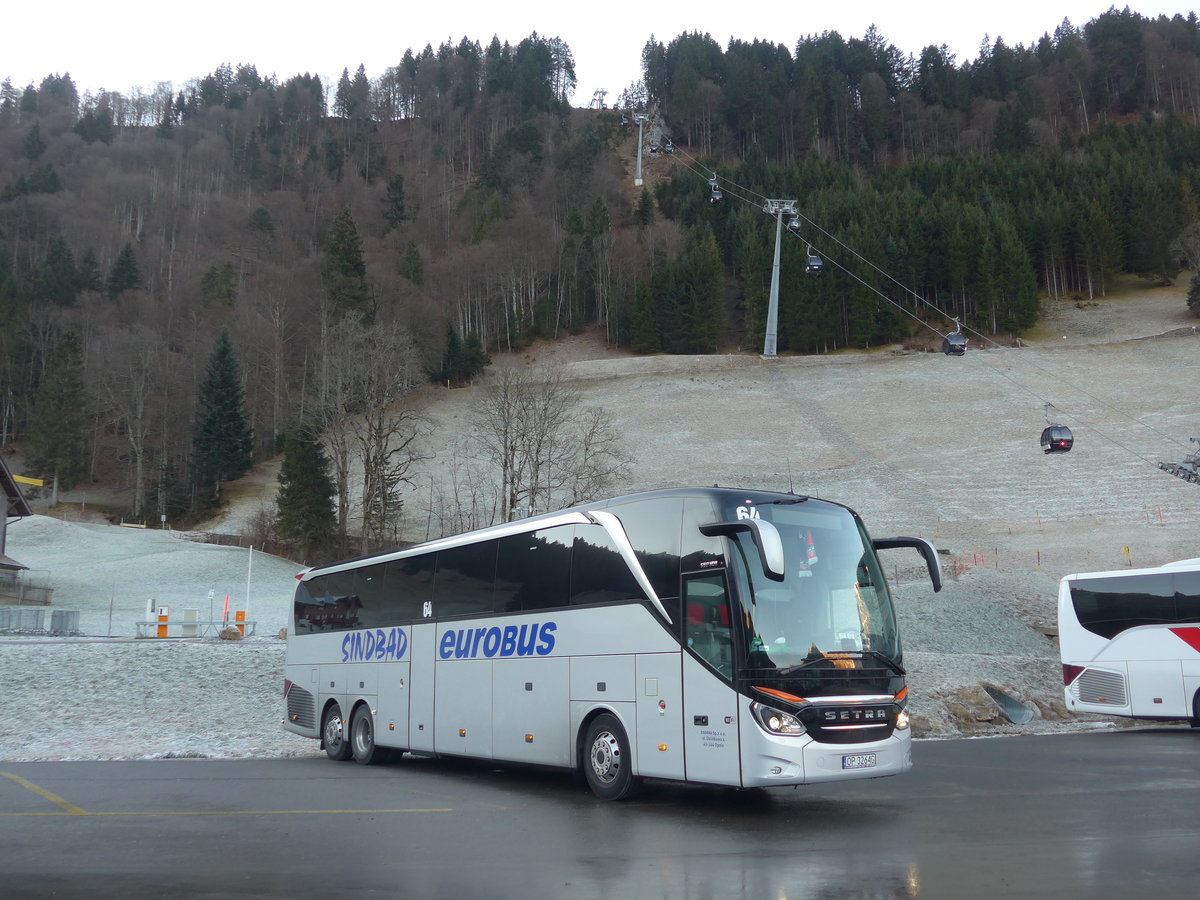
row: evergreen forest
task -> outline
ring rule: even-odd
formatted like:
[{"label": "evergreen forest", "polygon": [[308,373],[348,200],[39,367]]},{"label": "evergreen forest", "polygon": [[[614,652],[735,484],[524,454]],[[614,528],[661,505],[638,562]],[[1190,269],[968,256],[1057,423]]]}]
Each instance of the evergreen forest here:
[{"label": "evergreen forest", "polygon": [[[288,447],[333,467],[328,493],[342,528],[353,503],[331,428],[346,417],[397,404],[423,383],[450,389],[471,382],[493,353],[520,350],[533,340],[595,329],[612,345],[641,353],[758,352],[762,346],[777,224],[753,198],[795,199],[801,239],[783,241],[778,351],[812,353],[905,340],[923,318],[944,331],[953,316],[988,336],[1013,336],[1034,325],[1046,298],[1100,298],[1123,276],[1158,284],[1189,276],[1200,258],[1200,28],[1196,15],[1150,18],[1115,8],[1078,27],[1065,20],[1032,46],[984,43],[977,60],[961,63],[934,42],[918,56],[903,55],[873,28],[859,39],[828,32],[788,45],[764,41],[719,43],[701,32],[645,42],[641,80],[623,91],[613,109],[573,108],[574,62],[565,43],[534,34],[516,44],[470,40],[406,51],[382,74],[345,70],[335,87],[310,74],[263,78],[250,63],[225,64],[183,86],[81,95],[67,73],[48,74],[38,85],[0,84],[0,448],[19,446],[26,467],[58,488],[99,480],[129,489],[131,517],[176,520],[219,502],[222,484]],[[647,154],[644,185],[633,185],[641,114],[655,140],[671,142],[676,152]],[[803,274],[810,247],[828,260],[819,278]],[[729,189],[715,204],[710,178]]]}]

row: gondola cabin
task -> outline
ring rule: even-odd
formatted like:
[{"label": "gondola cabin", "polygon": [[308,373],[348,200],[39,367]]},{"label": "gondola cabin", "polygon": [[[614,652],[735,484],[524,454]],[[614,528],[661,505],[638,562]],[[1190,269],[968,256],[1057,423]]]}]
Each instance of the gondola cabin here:
[{"label": "gondola cabin", "polygon": [[819,255],[810,253],[807,258],[806,273],[810,275],[819,275],[823,269],[823,261]]},{"label": "gondola cabin", "polygon": [[1069,452],[1073,446],[1073,436],[1071,431],[1066,425],[1053,424],[1046,427],[1041,434],[1041,446],[1045,454]]},{"label": "gondola cabin", "polygon": [[952,333],[945,336],[942,343],[942,352],[947,355],[963,356],[967,347],[968,341],[966,336],[960,333]]}]

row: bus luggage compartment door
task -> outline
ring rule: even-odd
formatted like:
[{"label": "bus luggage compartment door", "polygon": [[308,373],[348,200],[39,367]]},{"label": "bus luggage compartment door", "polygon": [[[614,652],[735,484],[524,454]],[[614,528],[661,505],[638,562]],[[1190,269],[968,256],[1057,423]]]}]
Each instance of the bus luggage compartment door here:
[{"label": "bus luggage compartment door", "polygon": [[1191,716],[1190,699],[1183,696],[1183,676],[1181,660],[1132,660],[1128,663],[1130,711],[1132,715],[1149,717],[1164,716],[1185,718]]}]

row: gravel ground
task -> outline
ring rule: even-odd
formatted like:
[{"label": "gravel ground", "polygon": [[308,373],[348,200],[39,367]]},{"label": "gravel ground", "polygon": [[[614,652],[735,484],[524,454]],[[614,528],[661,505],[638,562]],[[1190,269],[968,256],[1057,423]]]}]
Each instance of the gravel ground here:
[{"label": "gravel ground", "polygon": [[[917,567],[889,569],[897,597],[917,736],[931,738],[1106,726],[1068,717],[1062,704],[1057,647],[1052,637],[1058,579],[1069,572],[1152,565],[1195,555],[1200,489],[1159,471],[1156,462],[1177,460],[1196,449],[1187,438],[1200,435],[1196,394],[1199,341],[1180,286],[1089,304],[1054,303],[1043,326],[1019,349],[971,349],[963,358],[890,349],[763,361],[753,354],[716,357],[636,357],[608,352],[588,335],[533,349],[501,364],[565,366],[586,402],[609,410],[633,459],[629,479],[617,493],[683,484],[728,484],[811,493],[855,507],[875,536],[916,535],[930,538],[941,551],[947,588],[933,595]],[[80,610],[83,638],[0,637],[0,692],[9,715],[0,717],[0,760],[190,756],[275,756],[318,752],[315,743],[286,734],[279,726],[283,644],[275,635],[285,622],[296,565],[255,553],[249,594],[256,636],[241,642],[132,640],[148,599],[206,610],[211,589],[218,609],[229,592],[235,608],[247,592],[248,551],[187,543],[166,534],[38,517],[11,524],[7,553],[52,580],[56,608]],[[442,454],[466,425],[477,388],[430,391],[431,451]],[[271,478],[259,477],[237,505],[207,527],[234,532],[271,497]],[[1045,456],[1037,445],[1048,401],[1077,437],[1070,454]],[[1013,726],[983,689],[1000,689],[1033,710],[1032,723]],[[423,538],[429,485],[409,497],[413,539]],[[910,564],[897,551],[884,557],[888,567]]]}]

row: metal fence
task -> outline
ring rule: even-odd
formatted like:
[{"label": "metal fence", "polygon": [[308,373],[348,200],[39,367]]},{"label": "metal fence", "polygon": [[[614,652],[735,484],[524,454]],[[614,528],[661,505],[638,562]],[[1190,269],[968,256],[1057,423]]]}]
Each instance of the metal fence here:
[{"label": "metal fence", "polygon": [[51,610],[49,627],[46,626],[46,609],[37,607],[24,607],[0,606],[0,633],[23,634],[73,635],[80,634],[79,625],[80,611],[58,610]]}]

